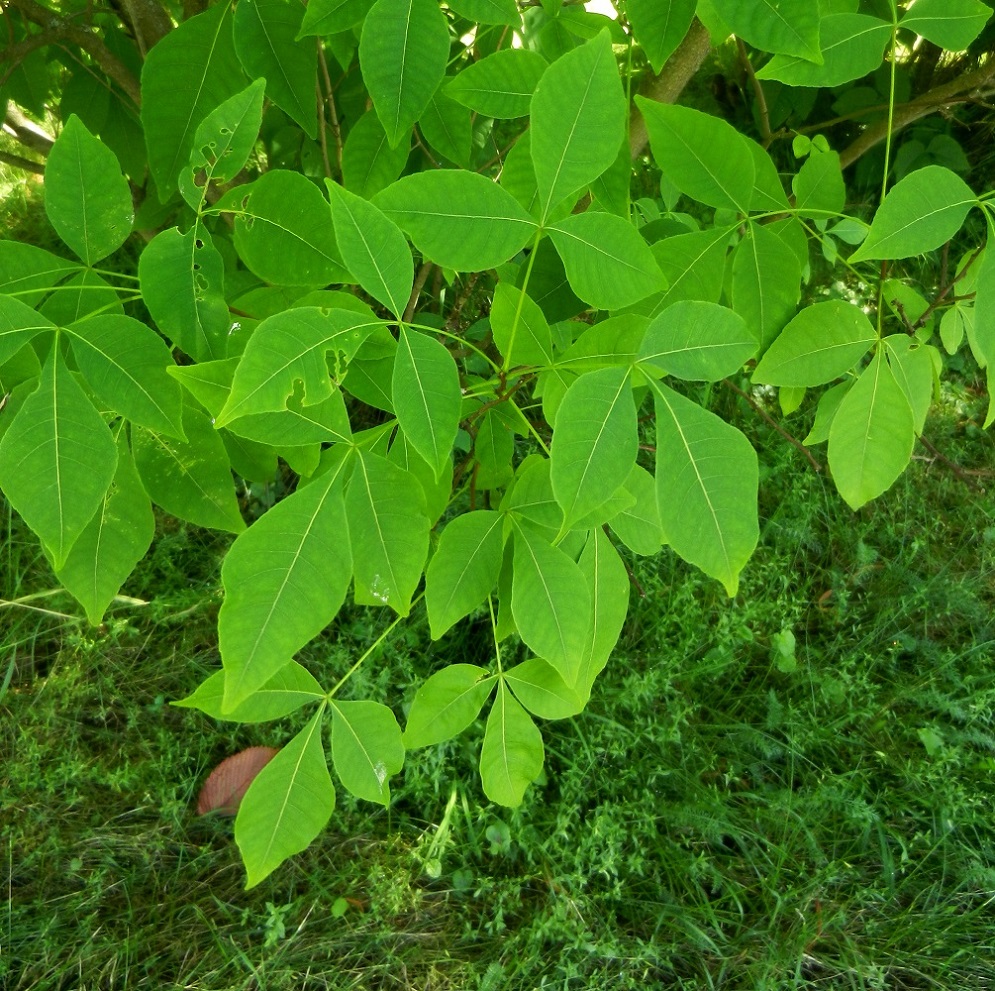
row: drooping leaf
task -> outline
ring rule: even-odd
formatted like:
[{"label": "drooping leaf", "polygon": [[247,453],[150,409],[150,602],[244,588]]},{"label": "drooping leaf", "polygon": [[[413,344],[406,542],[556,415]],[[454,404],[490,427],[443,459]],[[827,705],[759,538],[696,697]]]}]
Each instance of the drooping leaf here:
[{"label": "drooping leaf", "polygon": [[196,709],[215,719],[247,723],[265,722],[283,718],[307,704],[319,702],[324,698],[324,691],[310,672],[294,660],[284,664],[273,677],[233,709],[226,711],[223,706],[226,672],[220,670],[211,675],[189,697],[170,703],[175,706]]},{"label": "drooping leaf", "polygon": [[490,321],[495,343],[501,353],[505,356],[508,367],[515,367],[519,365],[547,365],[553,362],[552,338],[547,320],[538,305],[521,290],[505,282],[500,282],[495,288],[491,306]]},{"label": "drooping leaf", "polygon": [[423,112],[444,76],[449,54],[450,42],[448,24],[435,0],[377,0],[365,18],[359,48],[359,59],[364,81],[391,146],[396,148]]},{"label": "drooping leaf", "polygon": [[641,44],[655,72],[660,73],[666,60],[676,49],[685,36],[695,14],[696,0],[628,0],[625,8],[637,42]]},{"label": "drooping leaf", "polygon": [[48,156],[45,169],[45,208],[49,219],[62,240],[88,265],[94,265],[121,246],[131,233],[134,213],[130,189],[113,152],[89,131],[74,113],[69,117]]},{"label": "drooping leaf", "polygon": [[730,597],[736,594],[740,572],[755,548],[759,533],[757,515],[758,462],[755,451],[740,431],[662,384],[651,382],[656,402],[656,477],[658,504],[665,539],[682,558],[723,583]]},{"label": "drooping leaf", "polygon": [[842,213],[845,204],[846,192],[842,176],[838,152],[813,150],[806,159],[792,183],[798,215],[826,219],[832,215]]},{"label": "drooping leaf", "polygon": [[426,605],[433,639],[438,639],[457,622],[483,603],[496,585],[503,557],[504,538],[502,514],[490,511],[473,511],[456,517],[444,529],[437,548],[426,571]]},{"label": "drooping leaf", "polygon": [[327,824],[335,805],[335,791],[329,773],[321,741],[323,706],[301,731],[297,733],[257,775],[243,798],[235,824],[235,836],[247,873],[246,889],[254,887],[289,857],[306,849]]},{"label": "drooping leaf", "polygon": [[639,353],[639,360],[653,366],[666,374],[693,381],[718,381],[738,371],[757,350],[757,340],[739,314],[715,303],[691,300],[684,300],[675,303],[652,321],[646,331]]},{"label": "drooping leaf", "polygon": [[0,295],[0,365],[6,363],[39,333],[55,331],[55,325],[43,315],[13,296]]},{"label": "drooping leaf", "polygon": [[451,664],[430,676],[419,688],[411,705],[403,738],[404,745],[408,750],[444,742],[457,736],[475,720],[493,689],[496,678],[481,667],[469,664]]},{"label": "drooping leaf", "polygon": [[410,136],[399,141],[392,147],[376,112],[370,109],[351,127],[344,144],[342,162],[343,183],[347,189],[365,198],[370,198],[397,180],[403,171],[410,152]]},{"label": "drooping leaf", "polygon": [[526,789],[540,774],[544,760],[544,749],[541,735],[531,718],[512,695],[502,679],[498,686],[497,696],[488,715],[480,757],[480,772],[483,791],[490,800],[504,806],[515,807],[521,804]]},{"label": "drooping leaf", "polygon": [[235,9],[234,22],[234,42],[237,55],[246,74],[253,79],[265,78],[267,96],[304,130],[312,140],[317,137],[317,115],[315,93],[317,77],[317,56],[315,44],[309,40],[297,41],[305,10],[301,4],[284,0],[240,0]]},{"label": "drooping leaf", "polygon": [[837,489],[851,508],[855,510],[888,489],[905,469],[910,459],[915,438],[913,414],[905,394],[895,379],[882,348],[842,399],[830,426],[828,457]]},{"label": "drooping leaf", "polygon": [[820,38],[820,6],[807,0],[753,0],[749,3],[743,3],[739,0],[712,0],[719,15],[733,32],[751,45],[763,51],[796,56],[817,63],[821,63]]},{"label": "drooping leaf", "polygon": [[342,486],[343,460],[335,467],[275,505],[236,539],[227,554],[221,571],[226,594],[218,619],[220,650],[226,674],[224,708],[231,711],[264,685],[304,646],[335,618],[348,590],[352,569],[352,559]]},{"label": "drooping leaf", "polygon": [[515,696],[529,712],[541,718],[554,720],[572,717],[582,710],[583,704],[575,689],[567,686],[557,671],[545,661],[537,658],[531,658],[504,672],[504,680]]},{"label": "drooping leaf", "polygon": [[609,32],[605,31],[555,61],[540,79],[531,101],[531,151],[538,187],[541,220],[545,222],[554,207],[592,182],[613,163],[625,129],[626,103],[612,49]]},{"label": "drooping leaf", "polygon": [[749,329],[759,341],[761,350],[769,346],[794,313],[800,296],[801,268],[797,257],[790,247],[776,234],[763,225],[750,224],[744,239],[737,245],[733,255],[731,287],[731,302],[734,310],[743,317]]},{"label": "drooping leaf", "polygon": [[76,381],[62,357],[58,339],[52,343],[38,386],[26,399],[0,439],[0,489],[27,525],[36,533],[51,556],[56,570],[62,567],[75,543],[97,511],[116,473],[117,449],[108,427]]},{"label": "drooping leaf", "polygon": [[571,385],[559,406],[554,427],[550,476],[554,494],[564,513],[563,530],[567,529],[606,502],[624,483],[635,463],[638,446],[636,410],[627,367],[610,367],[589,372],[581,376]]},{"label": "drooping leaf", "polygon": [[401,732],[393,713],[387,706],[371,701],[336,701],[331,701],[331,753],[336,772],[341,782],[350,792],[358,797],[387,806],[390,799],[389,777],[400,771],[404,761],[404,749]]},{"label": "drooping leaf", "polygon": [[220,815],[233,816],[237,814],[241,801],[255,777],[279,753],[274,747],[257,746],[247,748],[225,759],[213,769],[198,794],[197,814],[202,816],[215,811]]},{"label": "drooping leaf", "polygon": [[548,66],[546,60],[537,53],[528,49],[509,48],[500,50],[464,68],[445,88],[449,97],[484,116],[502,119],[512,119],[528,115],[532,96],[540,79]]},{"label": "drooping leaf", "polygon": [[362,22],[369,10],[373,6],[374,0],[309,0],[304,15],[299,33],[299,37],[324,36],[345,32]]},{"label": "drooping leaf", "polygon": [[663,277],[649,248],[632,225],[620,217],[604,213],[589,211],[570,216],[549,227],[549,234],[561,257],[572,289],[578,296],[595,308],[613,310],[627,306],[664,287]]},{"label": "drooping leaf", "polygon": [[663,543],[663,535],[653,476],[637,464],[632,470],[623,488],[633,496],[634,502],[607,522],[612,530],[625,545],[636,554],[647,556],[658,553]]},{"label": "drooping leaf", "polygon": [[753,373],[753,382],[795,387],[809,387],[823,384],[841,376],[859,362],[877,339],[877,332],[860,308],[842,300],[826,300],[807,307],[791,320],[765,354]]},{"label": "drooping leaf", "polygon": [[850,258],[851,262],[876,259],[898,259],[920,254],[940,247],[957,233],[971,208],[977,204],[977,197],[960,177],[945,167],[932,165],[915,171],[905,177],[890,190],[876,213],[865,241]]},{"label": "drooping leaf", "polygon": [[482,271],[502,265],[522,249],[535,232],[536,223],[514,198],[495,183],[480,175],[460,170],[434,170],[405,176],[375,196],[373,202],[400,227],[407,232],[418,249],[429,259],[442,266],[460,271]]},{"label": "drooping leaf", "polygon": [[915,6],[909,8],[899,22],[900,27],[915,32],[939,47],[954,52],[966,50],[979,35],[992,16],[992,9],[978,0],[917,0]]},{"label": "drooping leaf", "polygon": [[930,352],[931,346],[922,344],[905,334],[897,334],[883,339],[891,369],[913,412],[914,429],[917,436],[921,434],[933,398],[934,366]]}]

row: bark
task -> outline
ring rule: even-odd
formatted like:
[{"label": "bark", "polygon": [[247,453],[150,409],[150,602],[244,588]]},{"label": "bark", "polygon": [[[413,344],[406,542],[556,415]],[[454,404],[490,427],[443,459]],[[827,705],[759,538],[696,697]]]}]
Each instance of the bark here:
[{"label": "bark", "polygon": [[12,104],[8,104],[3,121],[3,131],[13,137],[26,147],[46,157],[55,141],[54,137],[37,124],[29,119],[19,108]]}]

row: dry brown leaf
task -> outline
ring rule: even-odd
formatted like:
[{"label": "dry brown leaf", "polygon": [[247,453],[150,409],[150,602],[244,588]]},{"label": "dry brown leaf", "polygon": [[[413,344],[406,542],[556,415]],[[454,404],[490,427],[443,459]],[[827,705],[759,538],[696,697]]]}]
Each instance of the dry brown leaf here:
[{"label": "dry brown leaf", "polygon": [[246,749],[223,760],[208,776],[199,794],[197,810],[200,816],[214,811],[221,815],[235,816],[242,798],[256,776],[277,753],[276,749],[265,746],[254,746]]}]

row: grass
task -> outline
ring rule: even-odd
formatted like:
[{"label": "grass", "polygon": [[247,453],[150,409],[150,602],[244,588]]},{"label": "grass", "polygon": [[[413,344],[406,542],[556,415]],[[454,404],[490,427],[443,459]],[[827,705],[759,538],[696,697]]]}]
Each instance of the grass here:
[{"label": "grass", "polygon": [[[196,791],[210,767],[240,746],[286,740],[291,723],[235,728],[166,704],[190,692],[218,664],[214,628],[223,540],[191,528],[166,526],[125,591],[148,604],[117,607],[103,627],[89,630],[65,595],[24,598],[56,587],[29,533],[6,512],[0,598],[21,604],[0,608],[3,754],[3,888],[0,986],[6,991],[139,988],[240,989],[763,989],[995,989],[995,664],[995,528],[990,501],[936,459],[920,458],[887,495],[853,515],[826,481],[739,404],[725,411],[749,430],[764,462],[762,540],[735,601],[669,554],[633,564],[640,587],[618,652],[582,718],[542,726],[548,751],[544,777],[517,811],[487,805],[474,772],[481,726],[454,742],[410,755],[388,812],[342,796],[328,832],[306,852],[247,893],[229,821],[195,817]],[[387,643],[361,688],[401,712],[420,680],[440,663],[480,654],[484,628],[470,624],[434,645],[418,620]],[[975,429],[980,400],[968,392],[948,398],[927,432],[939,449],[966,469],[991,467],[992,440]],[[342,669],[377,636],[388,618],[356,609],[307,653],[314,670]]]}]

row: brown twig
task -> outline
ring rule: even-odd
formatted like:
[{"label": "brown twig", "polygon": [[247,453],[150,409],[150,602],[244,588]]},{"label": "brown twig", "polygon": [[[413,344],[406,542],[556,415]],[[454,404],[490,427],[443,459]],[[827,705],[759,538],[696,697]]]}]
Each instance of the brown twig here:
[{"label": "brown twig", "polygon": [[984,491],[984,488],[964,469],[946,456],[929,441],[925,437],[920,435],[918,440],[934,458],[940,461],[949,468],[958,479],[960,481],[967,486],[978,491]]},{"label": "brown twig", "polygon": [[16,155],[0,151],[0,162],[13,167],[39,175],[44,175],[45,169],[44,165]]},{"label": "brown twig", "polygon": [[[332,130],[336,148],[336,154],[339,176],[342,177],[343,144],[340,124],[335,104],[334,93],[323,48],[319,39],[318,44],[318,56],[327,93],[327,100]],[[328,167],[327,152],[325,152],[326,168]]]},{"label": "brown twig", "polygon": [[760,118],[760,128],[763,147],[768,148],[772,137],[769,112],[762,84],[757,78],[744,43],[738,36],[736,40],[740,61],[746,74],[750,81],[757,104]]},{"label": "brown twig", "polygon": [[426,281],[435,263],[426,260],[419,269],[413,284],[412,292],[402,318],[403,322],[409,322],[413,316],[418,299]]}]

